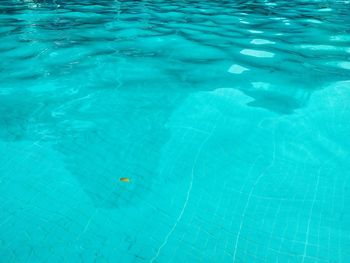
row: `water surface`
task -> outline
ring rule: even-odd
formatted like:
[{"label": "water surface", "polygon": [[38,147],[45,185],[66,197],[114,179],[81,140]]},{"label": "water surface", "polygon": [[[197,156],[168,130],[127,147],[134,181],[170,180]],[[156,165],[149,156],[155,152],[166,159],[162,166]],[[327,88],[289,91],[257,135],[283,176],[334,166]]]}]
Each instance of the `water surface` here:
[{"label": "water surface", "polygon": [[[0,262],[177,262],[306,263],[347,263],[350,257],[350,211],[349,207],[350,133],[350,1],[237,1],[130,1],[36,1],[2,0],[0,7]],[[120,182],[121,177],[129,178],[129,183]]]}]

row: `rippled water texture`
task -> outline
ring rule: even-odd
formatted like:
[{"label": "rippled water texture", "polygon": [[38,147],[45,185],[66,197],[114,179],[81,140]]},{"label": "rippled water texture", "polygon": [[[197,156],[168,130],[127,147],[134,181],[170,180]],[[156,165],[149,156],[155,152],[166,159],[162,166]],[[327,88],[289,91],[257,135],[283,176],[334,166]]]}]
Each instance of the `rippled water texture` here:
[{"label": "rippled water texture", "polygon": [[65,1],[1,0],[0,8],[0,262],[15,262],[161,262],[313,263],[348,263],[350,258],[350,120],[350,1],[168,1]]}]

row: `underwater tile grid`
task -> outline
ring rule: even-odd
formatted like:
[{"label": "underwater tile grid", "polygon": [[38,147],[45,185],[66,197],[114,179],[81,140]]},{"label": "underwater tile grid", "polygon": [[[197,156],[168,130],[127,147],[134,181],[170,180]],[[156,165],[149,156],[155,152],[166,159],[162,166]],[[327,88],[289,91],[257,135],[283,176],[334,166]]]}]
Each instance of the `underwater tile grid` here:
[{"label": "underwater tile grid", "polygon": [[0,0],[0,263],[20,262],[153,263],[197,263],[350,263],[350,1],[274,0],[234,0],[230,1],[168,0],[119,1],[107,0],[55,0]]}]

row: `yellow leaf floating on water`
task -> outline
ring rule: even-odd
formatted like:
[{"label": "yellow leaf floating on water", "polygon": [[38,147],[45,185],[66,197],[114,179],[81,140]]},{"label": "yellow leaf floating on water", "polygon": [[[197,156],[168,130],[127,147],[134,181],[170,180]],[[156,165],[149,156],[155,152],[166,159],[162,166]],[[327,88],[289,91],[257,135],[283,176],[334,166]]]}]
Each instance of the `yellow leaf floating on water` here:
[{"label": "yellow leaf floating on water", "polygon": [[130,182],[129,178],[120,178],[120,181],[123,182],[128,182],[126,183]]}]

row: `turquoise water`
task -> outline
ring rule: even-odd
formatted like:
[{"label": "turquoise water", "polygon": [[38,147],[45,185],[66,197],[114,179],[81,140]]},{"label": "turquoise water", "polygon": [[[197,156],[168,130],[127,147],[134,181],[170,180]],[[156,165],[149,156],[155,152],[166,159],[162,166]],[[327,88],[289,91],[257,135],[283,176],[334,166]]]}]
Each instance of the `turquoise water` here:
[{"label": "turquoise water", "polygon": [[[350,59],[350,1],[155,1],[67,1],[1,0],[0,9],[0,262],[124,262],[285,263],[350,263]],[[122,182],[119,178],[128,178],[130,182]]]}]

